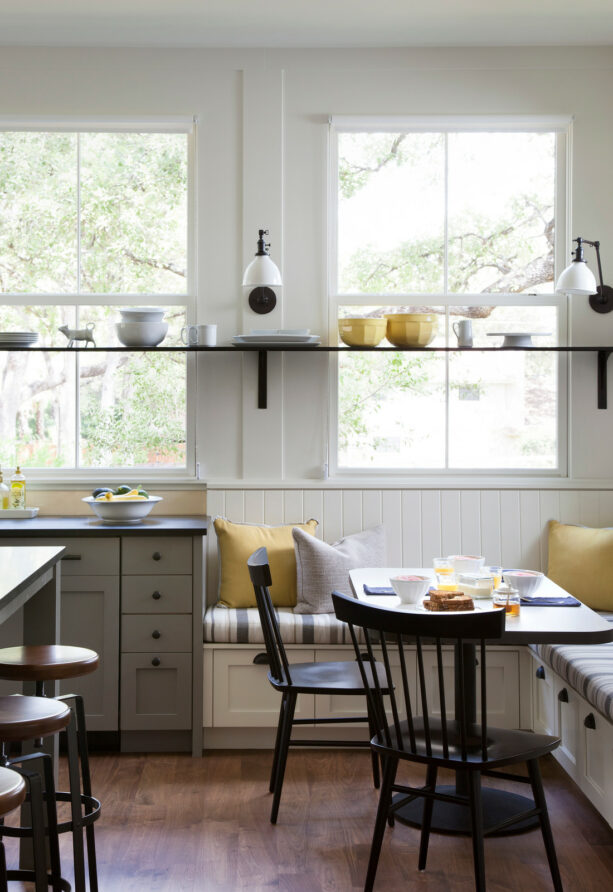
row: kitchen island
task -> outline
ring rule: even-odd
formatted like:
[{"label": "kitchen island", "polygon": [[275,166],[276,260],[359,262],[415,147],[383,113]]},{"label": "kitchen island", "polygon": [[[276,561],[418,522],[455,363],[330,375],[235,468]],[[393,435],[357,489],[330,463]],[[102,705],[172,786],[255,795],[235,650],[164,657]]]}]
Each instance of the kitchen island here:
[{"label": "kitchen island", "polygon": [[92,648],[102,657],[98,672],[70,682],[70,688],[84,696],[88,726],[94,746],[119,747],[124,751],[191,751],[194,756],[202,755],[202,629],[205,559],[204,539],[208,528],[207,516],[174,517],[150,516],[136,524],[107,524],[89,516],[41,516],[26,520],[0,520],[0,544],[14,546],[13,551],[30,551],[33,546],[63,546],[60,600],[62,619],[59,642]]}]

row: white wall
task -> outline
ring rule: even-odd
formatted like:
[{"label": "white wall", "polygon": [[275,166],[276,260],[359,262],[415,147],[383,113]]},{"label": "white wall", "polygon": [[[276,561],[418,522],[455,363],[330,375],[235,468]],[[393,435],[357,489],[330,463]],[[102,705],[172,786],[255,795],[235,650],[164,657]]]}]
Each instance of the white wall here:
[{"label": "white wall", "polygon": [[[0,115],[198,115],[199,320],[218,322],[222,341],[263,321],[248,310],[240,284],[243,266],[254,250],[258,226],[270,228],[271,254],[282,268],[284,282],[279,309],[264,319],[266,324],[326,330],[325,287],[326,237],[325,191],[327,123],[328,114],[574,114],[571,234],[602,240],[605,281],[613,282],[613,180],[610,174],[610,146],[613,142],[613,48],[365,51],[54,50],[34,49],[0,49]],[[256,410],[256,358],[219,354],[202,359],[199,380],[199,460],[206,480],[246,485],[320,480],[324,461],[327,411],[327,358],[305,354],[269,356],[269,410]],[[573,359],[571,381],[571,484],[610,486],[613,412],[596,410],[596,358],[591,354]],[[613,344],[613,316],[597,316],[581,298],[573,301],[570,314],[573,344]]]}]

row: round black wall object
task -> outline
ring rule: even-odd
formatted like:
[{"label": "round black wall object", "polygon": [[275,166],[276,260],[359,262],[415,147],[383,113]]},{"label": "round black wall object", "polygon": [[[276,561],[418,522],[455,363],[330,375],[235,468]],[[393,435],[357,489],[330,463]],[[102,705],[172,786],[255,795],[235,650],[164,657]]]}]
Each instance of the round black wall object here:
[{"label": "round black wall object", "polygon": [[271,288],[264,286],[260,286],[255,288],[250,292],[248,300],[250,308],[256,313],[261,314],[266,314],[270,312],[275,308],[277,301],[275,293]]}]

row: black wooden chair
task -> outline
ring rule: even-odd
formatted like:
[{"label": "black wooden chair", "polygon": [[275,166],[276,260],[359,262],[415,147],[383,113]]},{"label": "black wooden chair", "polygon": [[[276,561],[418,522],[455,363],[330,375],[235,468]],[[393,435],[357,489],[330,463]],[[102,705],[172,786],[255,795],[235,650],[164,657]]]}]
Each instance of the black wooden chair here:
[{"label": "black wooden chair", "polygon": [[[485,890],[484,837],[505,830],[529,818],[538,817],[555,891],[561,892],[562,885],[538,763],[539,757],[553,751],[560,742],[558,738],[521,731],[487,727],[487,682],[486,641],[499,639],[504,631],[505,615],[503,610],[444,616],[412,613],[387,609],[333,593],[332,598],[337,618],[348,623],[364,685],[367,689],[371,712],[375,714],[378,729],[371,742],[374,751],[380,754],[383,767],[383,777],[364,892],[373,889],[386,821],[393,825],[395,812],[418,797],[423,797],[418,870],[425,870],[434,802],[456,803],[470,810],[476,890]],[[535,807],[484,829],[481,795],[481,775],[530,783]],[[442,648],[442,640],[455,644],[456,665],[455,718],[449,721],[446,714]],[[436,653],[436,687],[440,703],[440,718],[432,716],[432,703],[428,703],[428,680],[424,664],[423,641],[433,645]],[[474,664],[474,642],[479,648],[481,706],[479,725],[476,721],[475,699],[465,682],[467,674],[464,662],[471,655]],[[395,783],[399,759],[426,766],[426,785],[417,788]],[[464,776],[467,796],[436,792],[438,768],[451,769]],[[410,693],[408,661],[406,651],[408,644],[415,645],[420,706],[418,715]],[[380,648],[386,673],[386,691],[382,688],[378,675],[372,680],[373,644]],[[528,777],[498,771],[504,766],[523,762],[527,763]],[[392,655],[398,660],[402,683],[396,693],[391,682]],[[384,711],[387,704],[393,720],[389,724]],[[358,645],[358,634],[361,630],[365,643]],[[393,793],[402,794],[392,801]]]},{"label": "black wooden chair", "polygon": [[[282,696],[269,789],[274,794],[270,820],[276,824],[289,746],[352,747],[370,747],[370,740],[310,740],[290,739],[293,725],[314,725],[315,718],[293,718],[298,694],[358,695],[365,699],[367,706],[367,717],[317,718],[317,725],[346,723],[369,722],[369,737],[375,733],[376,727],[362,678],[364,673],[369,677],[370,669],[359,668],[357,662],[349,661],[295,663],[290,666],[281,637],[275,612],[268,588],[272,583],[266,548],[260,548],[248,558],[248,568],[254,588],[269,664],[268,681]],[[372,749],[372,764],[374,784],[378,788],[380,781],[378,756]],[[376,665],[377,684],[381,690],[387,691],[383,666]]]}]

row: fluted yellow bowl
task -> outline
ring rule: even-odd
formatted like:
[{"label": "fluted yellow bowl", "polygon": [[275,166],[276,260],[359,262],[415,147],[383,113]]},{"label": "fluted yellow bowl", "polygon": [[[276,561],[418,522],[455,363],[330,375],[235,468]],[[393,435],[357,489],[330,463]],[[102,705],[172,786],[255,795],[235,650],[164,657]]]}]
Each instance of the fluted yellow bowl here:
[{"label": "fluted yellow bowl", "polygon": [[425,347],[431,343],[436,334],[438,323],[436,314],[402,313],[386,315],[387,324],[386,335],[391,344],[398,347],[413,346]]},{"label": "fluted yellow bowl", "polygon": [[338,323],[339,329],[339,335],[342,341],[349,346],[377,346],[386,335],[387,325],[387,321],[385,317],[382,318],[370,317],[341,318]]}]

